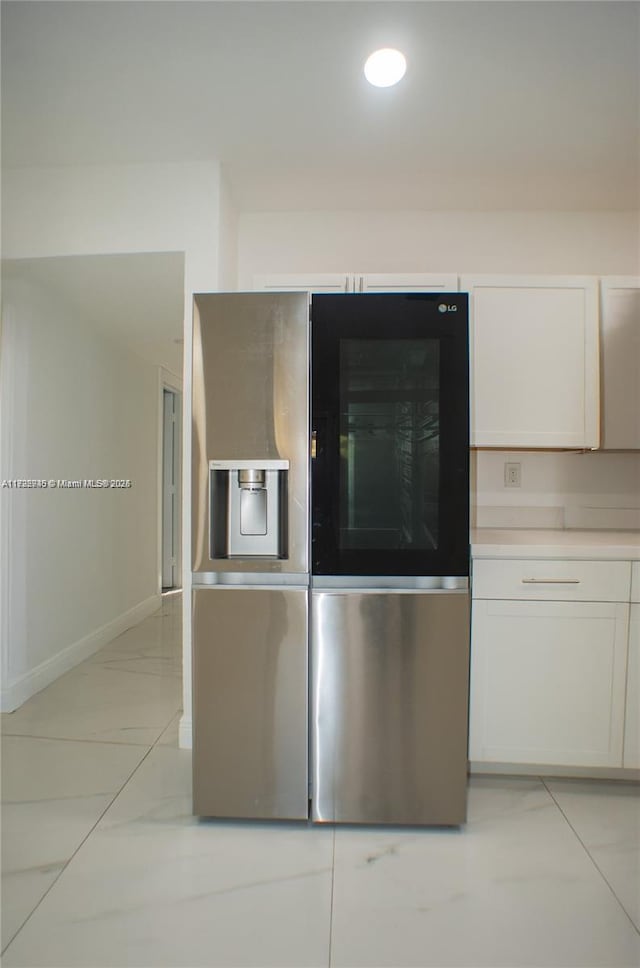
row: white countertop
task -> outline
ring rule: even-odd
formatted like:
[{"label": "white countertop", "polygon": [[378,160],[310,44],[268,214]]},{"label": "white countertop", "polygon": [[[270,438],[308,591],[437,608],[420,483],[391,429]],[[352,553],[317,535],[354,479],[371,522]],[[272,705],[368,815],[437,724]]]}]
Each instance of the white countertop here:
[{"label": "white countertop", "polygon": [[592,531],[570,530],[529,530],[507,529],[501,530],[482,528],[471,531],[471,553],[473,558],[541,558],[631,560],[640,560],[640,531],[614,531],[604,530]]}]

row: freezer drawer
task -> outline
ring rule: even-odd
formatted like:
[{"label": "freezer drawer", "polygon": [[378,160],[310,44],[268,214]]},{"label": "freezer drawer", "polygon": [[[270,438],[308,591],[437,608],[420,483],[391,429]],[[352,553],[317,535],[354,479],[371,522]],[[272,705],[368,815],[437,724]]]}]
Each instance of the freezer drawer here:
[{"label": "freezer drawer", "polygon": [[312,594],[311,673],[313,678],[311,732],[313,784],[313,816],[314,821],[407,824],[461,824],[466,818],[467,743],[469,651],[469,597],[467,592],[412,593],[319,591]]},{"label": "freezer drawer", "polygon": [[256,818],[304,819],[308,818],[307,661],[307,628],[308,594],[306,589],[253,589],[212,587],[193,591],[193,680],[194,714],[193,767],[194,813],[201,816]]}]

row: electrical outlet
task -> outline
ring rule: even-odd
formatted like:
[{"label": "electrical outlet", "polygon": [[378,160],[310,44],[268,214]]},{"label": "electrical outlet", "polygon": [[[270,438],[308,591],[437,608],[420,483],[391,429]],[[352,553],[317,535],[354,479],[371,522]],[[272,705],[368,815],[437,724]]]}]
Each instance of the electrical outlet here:
[{"label": "electrical outlet", "polygon": [[521,486],[521,464],[518,462],[506,462],[504,465],[504,486],[518,488]]}]

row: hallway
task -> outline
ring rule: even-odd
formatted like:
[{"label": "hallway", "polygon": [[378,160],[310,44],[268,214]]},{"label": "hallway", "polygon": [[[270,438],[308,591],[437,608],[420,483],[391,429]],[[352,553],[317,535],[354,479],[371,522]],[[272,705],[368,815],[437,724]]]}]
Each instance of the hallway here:
[{"label": "hallway", "polygon": [[383,829],[204,821],[191,816],[191,752],[177,749],[181,696],[181,601],[175,594],[164,597],[161,609],[41,692],[15,713],[2,715],[3,965],[59,968],[195,966],[395,966],[633,966],[640,962],[640,805],[638,785],[558,779],[475,777],[470,782],[468,823],[464,829]]}]

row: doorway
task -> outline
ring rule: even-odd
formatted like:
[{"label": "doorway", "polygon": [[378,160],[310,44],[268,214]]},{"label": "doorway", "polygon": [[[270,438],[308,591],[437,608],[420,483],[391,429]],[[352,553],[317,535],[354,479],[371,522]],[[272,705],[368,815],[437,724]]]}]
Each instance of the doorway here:
[{"label": "doorway", "polygon": [[163,387],[162,503],[162,591],[180,588],[180,565],[179,558],[180,536],[180,509],[179,492],[180,470],[180,414],[181,402],[180,395],[175,389]]}]

